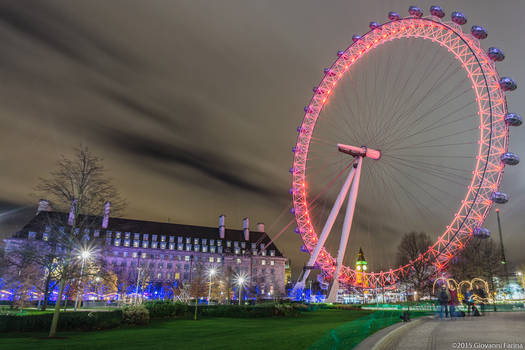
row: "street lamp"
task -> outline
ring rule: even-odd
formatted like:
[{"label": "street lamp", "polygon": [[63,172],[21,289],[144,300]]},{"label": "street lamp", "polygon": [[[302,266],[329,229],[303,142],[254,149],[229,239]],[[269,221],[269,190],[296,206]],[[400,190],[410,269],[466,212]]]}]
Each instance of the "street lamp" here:
[{"label": "street lamp", "polygon": [[239,306],[241,303],[241,292],[243,287],[246,282],[246,277],[243,275],[238,275],[236,279],[236,283],[239,289]]},{"label": "street lamp", "polygon": [[83,272],[86,260],[90,259],[91,253],[89,250],[86,249],[81,251],[78,258],[82,260],[81,267],[80,277],[78,281],[78,289],[75,302],[74,311],[77,311],[79,300],[79,296],[81,285],[81,281],[83,276]]},{"label": "street lamp", "polygon": [[138,257],[137,262],[137,279],[136,283],[135,300],[135,305],[137,305],[138,301],[138,294],[139,288],[140,276],[142,271],[142,267],[140,265],[140,258],[142,253],[143,252],[139,251],[137,257]]},{"label": "street lamp", "polygon": [[212,282],[212,278],[216,273],[217,272],[215,268],[211,268],[209,271],[209,282],[208,299],[208,304],[210,303],[211,291]]}]

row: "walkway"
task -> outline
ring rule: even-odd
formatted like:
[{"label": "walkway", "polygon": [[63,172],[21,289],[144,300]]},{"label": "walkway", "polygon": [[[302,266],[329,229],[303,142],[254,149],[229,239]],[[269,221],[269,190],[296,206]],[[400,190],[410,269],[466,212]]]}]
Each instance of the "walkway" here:
[{"label": "walkway", "polygon": [[[391,350],[395,349],[412,350],[419,350],[426,349],[430,350],[451,349],[525,349],[525,312],[498,312],[496,313],[487,313],[487,316],[458,318],[457,320],[440,320],[429,317],[413,321],[400,327],[393,328],[390,333],[377,336],[373,339],[368,339],[367,347],[378,350]],[[356,349],[360,349],[364,342]]]}]

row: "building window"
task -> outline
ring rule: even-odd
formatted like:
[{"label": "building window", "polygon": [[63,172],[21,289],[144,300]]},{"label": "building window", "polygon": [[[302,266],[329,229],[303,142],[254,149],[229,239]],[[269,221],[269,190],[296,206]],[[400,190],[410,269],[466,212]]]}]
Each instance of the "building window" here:
[{"label": "building window", "polygon": [[240,252],[240,249],[238,247],[234,249],[234,252],[237,256]]},{"label": "building window", "polygon": [[222,241],[218,240],[217,242],[217,246],[220,247],[222,246]]},{"label": "building window", "polygon": [[153,241],[157,241],[157,236],[155,233],[153,236],[152,234],[152,239]]},{"label": "building window", "polygon": [[266,260],[261,260],[261,265],[266,265]]},{"label": "building window", "polygon": [[44,232],[42,238],[44,241],[48,241],[49,238],[49,234],[46,232]]},{"label": "building window", "polygon": [[199,244],[199,239],[197,238],[194,239],[194,243],[195,245]]},{"label": "building window", "polygon": [[126,232],[125,235],[125,239],[130,239],[131,233],[130,232]]},{"label": "building window", "polygon": [[96,229],[95,231],[94,229],[94,237],[99,237],[100,235],[100,230]]},{"label": "building window", "polygon": [[191,238],[187,237],[186,240],[186,244],[190,244],[191,242]]},{"label": "building window", "polygon": [[274,261],[272,260],[270,260],[270,265],[274,266],[272,265],[274,265]]},{"label": "building window", "polygon": [[166,274],[166,279],[168,279],[169,280],[171,276],[171,274],[169,273]]},{"label": "building window", "polygon": [[214,245],[215,244],[215,240],[213,239],[210,240],[210,245]]},{"label": "building window", "polygon": [[180,273],[176,272],[178,273],[175,273],[175,279],[178,280],[180,279]]},{"label": "building window", "polygon": [[163,263],[159,263],[158,266],[159,269],[162,269],[163,267]]},{"label": "building window", "polygon": [[34,231],[30,231],[28,234],[28,239],[35,239],[36,237],[36,232]]},{"label": "building window", "polygon": [[217,257],[216,260],[217,263],[220,263],[221,261],[221,257]]},{"label": "building window", "polygon": [[174,250],[175,246],[175,243],[169,243],[169,248],[170,250]]},{"label": "building window", "polygon": [[202,239],[201,242],[204,246],[205,245],[207,244],[207,239]]},{"label": "building window", "polygon": [[129,247],[130,245],[130,240],[129,239],[125,239],[124,243],[125,247]]},{"label": "building window", "polygon": [[172,269],[173,267],[172,263],[167,263],[167,267],[168,269]]},{"label": "building window", "polygon": [[164,242],[166,241],[166,236],[164,235],[161,236],[161,241]]},{"label": "building window", "polygon": [[116,233],[115,231],[115,238],[121,238],[121,232],[117,231]]},{"label": "building window", "polygon": [[199,252],[199,250],[200,246],[198,244],[194,246],[194,250],[195,252]]},{"label": "building window", "polygon": [[169,242],[172,242],[173,244],[175,237],[174,236],[170,236],[169,238]]},{"label": "building window", "polygon": [[180,242],[177,246],[177,250],[182,251],[183,249],[183,244],[181,243]]},{"label": "building window", "polygon": [[119,252],[117,251],[113,251],[113,255],[116,256],[120,255],[119,254]]},{"label": "building window", "polygon": [[143,241],[142,247],[144,248],[148,248],[148,242],[147,241]]},{"label": "building window", "polygon": [[231,246],[231,241],[227,241],[226,244],[227,248],[230,248]]},{"label": "building window", "polygon": [[191,251],[192,249],[192,245],[190,244],[186,244],[186,251]]},{"label": "building window", "polygon": [[186,255],[185,257],[185,261],[190,261],[190,256]]},{"label": "building window", "polygon": [[145,259],[146,259],[147,255],[146,253],[142,253],[142,258]]},{"label": "building window", "polygon": [[151,243],[151,248],[156,249],[157,247],[157,242],[155,241]]},{"label": "building window", "polygon": [[207,250],[207,246],[202,246],[202,252],[206,253],[208,249]]},{"label": "building window", "polygon": [[165,249],[166,247],[166,243],[165,242],[161,242],[161,249]]},{"label": "building window", "polygon": [[162,275],[160,272],[158,273],[157,274],[157,279],[161,279]]},{"label": "building window", "polygon": [[252,250],[252,255],[257,255],[257,250],[255,249]]},{"label": "building window", "polygon": [[245,242],[241,242],[241,248],[244,249],[246,248],[246,243]]},{"label": "building window", "polygon": [[262,250],[261,253],[262,256],[266,256],[266,250]]},{"label": "building window", "polygon": [[223,250],[222,247],[218,247],[218,253],[222,254]]},{"label": "building window", "polygon": [[133,245],[133,247],[138,248],[139,246],[139,241],[138,240],[134,240]]},{"label": "building window", "polygon": [[177,238],[177,242],[179,243],[183,243],[183,237],[178,236],[180,237]]},{"label": "building window", "polygon": [[124,251],[122,256],[125,257],[129,256],[128,255],[128,252],[126,251]]},{"label": "building window", "polygon": [[137,258],[138,254],[137,256],[137,252],[133,252],[132,255],[133,258]]},{"label": "building window", "polygon": [[120,239],[115,239],[114,242],[114,246],[118,247],[119,245],[120,247]]},{"label": "building window", "polygon": [[234,247],[238,247],[239,246],[239,242],[238,241],[234,241]]},{"label": "building window", "polygon": [[210,248],[210,252],[213,253],[215,253],[215,246],[211,246]]},{"label": "building window", "polygon": [[148,234],[143,234],[143,240],[148,240],[149,236]]},{"label": "building window", "polygon": [[209,262],[213,263],[214,261],[214,257],[209,257]]},{"label": "building window", "polygon": [[236,259],[237,264],[241,264],[241,259],[239,258]]},{"label": "building window", "polygon": [[275,250],[270,250],[270,256],[275,256]]}]

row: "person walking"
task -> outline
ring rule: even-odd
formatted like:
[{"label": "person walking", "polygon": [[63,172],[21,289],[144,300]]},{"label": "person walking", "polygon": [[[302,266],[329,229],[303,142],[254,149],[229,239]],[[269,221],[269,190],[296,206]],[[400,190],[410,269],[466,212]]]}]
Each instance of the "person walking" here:
[{"label": "person walking", "polygon": [[467,315],[470,316],[471,308],[473,304],[473,296],[472,288],[470,287],[468,287],[465,293],[463,302],[467,305]]},{"label": "person walking", "polygon": [[448,317],[448,305],[450,298],[450,294],[445,284],[443,284],[439,292],[438,293],[438,300],[440,304],[440,319],[443,320],[445,316],[446,313]]},{"label": "person walking", "polygon": [[458,295],[457,296],[457,291],[452,285],[449,289],[450,298],[449,302],[449,306],[450,318],[453,320],[457,319],[456,318],[456,308],[459,304]]},{"label": "person walking", "polygon": [[481,308],[481,315],[485,315],[485,304],[487,296],[486,292],[485,292],[484,288],[480,287],[478,287],[475,294],[478,296],[480,308]]}]

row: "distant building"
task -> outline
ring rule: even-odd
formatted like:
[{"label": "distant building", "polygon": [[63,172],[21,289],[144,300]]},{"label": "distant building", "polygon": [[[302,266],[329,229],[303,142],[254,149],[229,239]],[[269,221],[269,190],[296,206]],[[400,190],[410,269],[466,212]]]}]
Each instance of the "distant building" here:
[{"label": "distant building", "polygon": [[[270,298],[284,293],[285,281],[285,265],[287,260],[264,231],[264,224],[257,224],[257,231],[250,231],[248,218],[244,219],[242,230],[225,228],[225,218],[221,215],[218,227],[209,227],[119,218],[111,218],[93,217],[99,223],[96,229],[87,229],[83,234],[87,241],[97,240],[107,248],[103,258],[107,267],[119,277],[132,281],[137,276],[138,266],[149,274],[149,281],[158,284],[183,283],[190,282],[197,266],[207,269],[212,268],[244,274],[249,279],[246,288],[253,291],[252,295],[256,294],[258,298]],[[64,223],[62,229],[68,225],[68,214],[54,211],[49,207],[41,207],[35,216],[18,232],[11,238],[6,240],[8,248],[10,244],[21,244],[20,240],[46,240],[50,229],[47,224],[53,216],[53,221]]]}]

